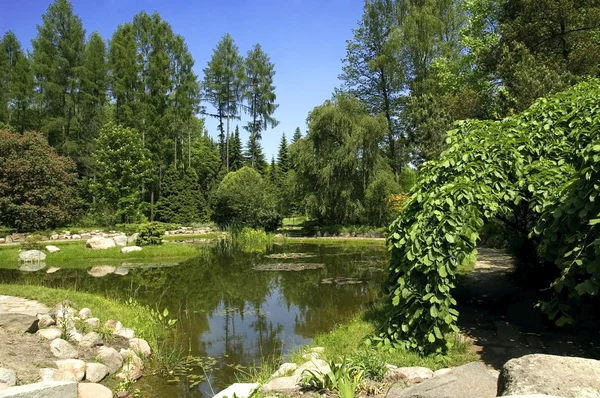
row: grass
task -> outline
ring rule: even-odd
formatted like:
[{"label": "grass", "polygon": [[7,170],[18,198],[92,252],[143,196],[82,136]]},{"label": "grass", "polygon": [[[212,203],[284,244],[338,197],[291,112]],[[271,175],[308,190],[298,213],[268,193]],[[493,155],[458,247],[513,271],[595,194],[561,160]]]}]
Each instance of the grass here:
[{"label": "grass", "polygon": [[[59,266],[62,268],[76,268],[86,267],[94,262],[111,260],[118,261],[152,260],[171,259],[180,259],[196,256],[200,253],[194,246],[170,242],[166,242],[161,245],[151,246],[145,246],[142,251],[125,254],[120,253],[121,246],[104,250],[93,250],[86,248],[84,241],[69,241],[67,242],[57,242],[53,244],[61,249],[59,253],[48,254],[45,261],[48,266]],[[16,268],[18,264],[19,245],[13,245],[0,247],[0,267],[11,268]]]},{"label": "grass", "polygon": [[283,228],[288,227],[301,227],[304,223],[304,222],[308,220],[308,217],[304,216],[300,216],[296,217],[284,218],[282,221]]},{"label": "grass", "polygon": [[371,245],[380,246],[385,246],[385,239],[379,238],[338,238],[308,237],[284,237],[282,238],[276,238],[276,241],[284,241],[284,243],[300,243],[313,244],[334,245],[338,245],[342,244],[346,246],[367,246]]},{"label": "grass", "polygon": [[205,239],[212,240],[217,239],[223,236],[223,233],[219,232],[212,232],[204,234],[192,234],[166,235],[162,238],[167,241],[180,241],[194,239]]}]

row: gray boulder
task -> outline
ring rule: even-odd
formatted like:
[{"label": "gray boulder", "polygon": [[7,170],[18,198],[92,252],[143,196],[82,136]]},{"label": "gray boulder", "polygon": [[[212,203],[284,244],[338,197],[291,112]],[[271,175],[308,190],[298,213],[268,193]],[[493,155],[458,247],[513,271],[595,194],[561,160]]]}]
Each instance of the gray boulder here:
[{"label": "gray boulder", "polygon": [[387,395],[390,398],[463,398],[467,397],[472,398],[492,398],[496,397],[497,383],[497,379],[492,376],[483,364],[477,362],[473,362],[453,369],[450,372],[431,378],[419,384],[404,389],[400,386],[395,386],[391,388]]},{"label": "gray boulder", "polygon": [[61,339],[56,339],[51,342],[50,347],[52,353],[55,357],[63,359],[76,358],[78,355],[78,353],[74,346],[65,340]]},{"label": "gray boulder", "polygon": [[299,391],[301,388],[298,384],[298,377],[294,376],[290,376],[288,377],[281,377],[273,379],[263,386],[263,391],[268,394],[271,393],[279,393],[285,395],[293,394]]},{"label": "gray boulder", "polygon": [[55,339],[60,338],[62,335],[62,330],[56,327],[49,327],[51,328],[41,329],[36,332],[37,335],[47,340],[51,341]]},{"label": "gray boulder", "polygon": [[98,383],[108,375],[108,368],[106,365],[98,363],[87,363],[85,369],[85,379],[93,383]]},{"label": "gray boulder", "polygon": [[96,236],[96,237],[91,238],[86,241],[86,247],[87,247],[94,250],[104,250],[116,247],[115,241],[111,238],[105,238],[100,236]]},{"label": "gray boulder", "polygon": [[83,336],[79,345],[83,347],[92,347],[96,346],[103,345],[103,342],[102,337],[99,333],[95,332],[91,332],[87,333]]},{"label": "gray boulder", "polygon": [[124,235],[121,235],[113,237],[113,239],[116,245],[122,247],[127,245],[127,237]]},{"label": "gray boulder", "polygon": [[389,369],[384,376],[383,382],[390,383],[400,381],[402,381],[410,385],[420,383],[424,381],[433,377],[433,371],[427,368],[423,367],[403,367],[397,368]]},{"label": "gray boulder", "polygon": [[142,247],[138,246],[127,246],[121,248],[121,252],[124,254],[126,254],[143,250]]},{"label": "gray boulder", "polygon": [[600,361],[590,359],[539,354],[533,354],[509,360],[502,369],[498,383],[498,396],[541,394],[560,396],[567,398],[600,398]]},{"label": "gray boulder", "polygon": [[16,385],[16,374],[14,370],[5,368],[0,368],[0,383],[6,384],[8,388],[9,387]]},{"label": "gray boulder", "polygon": [[103,364],[107,366],[109,374],[114,374],[120,369],[123,364],[123,358],[114,348],[110,347],[106,347],[102,346],[103,347],[99,347],[97,357]]},{"label": "gray boulder", "polygon": [[35,262],[44,261],[46,258],[46,254],[38,250],[26,250],[28,251],[24,251],[20,252],[18,256],[20,261],[27,262]]},{"label": "gray boulder", "polygon": [[23,314],[15,313],[0,313],[0,328],[11,331],[16,332],[20,332],[35,333],[39,328],[39,321],[37,317],[32,315]]}]

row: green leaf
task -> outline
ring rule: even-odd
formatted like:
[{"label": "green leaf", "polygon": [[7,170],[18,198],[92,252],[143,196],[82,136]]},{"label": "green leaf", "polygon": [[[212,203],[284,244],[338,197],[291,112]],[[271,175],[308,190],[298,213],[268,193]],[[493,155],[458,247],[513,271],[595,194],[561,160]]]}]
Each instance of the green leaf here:
[{"label": "green leaf", "polygon": [[454,243],[455,241],[455,240],[454,236],[448,233],[445,236],[446,241],[450,243]]}]

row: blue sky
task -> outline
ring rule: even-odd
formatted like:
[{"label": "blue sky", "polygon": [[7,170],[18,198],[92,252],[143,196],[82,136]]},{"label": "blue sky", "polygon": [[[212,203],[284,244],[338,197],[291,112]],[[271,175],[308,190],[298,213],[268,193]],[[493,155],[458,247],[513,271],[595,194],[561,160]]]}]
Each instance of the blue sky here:
[{"label": "blue sky", "polygon": [[[72,0],[74,12],[80,16],[88,35],[93,31],[97,31],[108,40],[118,25],[130,21],[137,12],[144,10],[150,13],[156,11],[172,26],[174,31],[184,37],[194,59],[196,74],[202,79],[202,70],[206,65],[215,46],[226,32],[231,34],[244,56],[254,43],[260,43],[275,65],[275,80],[277,101],[280,105],[274,116],[280,122],[279,126],[263,134],[263,146],[268,160],[276,152],[283,131],[289,139],[298,125],[305,132],[307,113],[328,98],[339,83],[337,77],[341,71],[341,60],[345,54],[345,44],[362,13],[363,0],[177,0]],[[31,49],[30,43],[37,33],[36,25],[41,24],[41,16],[50,4],[50,0],[0,0],[0,34],[13,29],[24,48]],[[216,120],[207,120],[207,126],[212,136],[216,135]],[[244,131],[244,143],[247,136]]]}]

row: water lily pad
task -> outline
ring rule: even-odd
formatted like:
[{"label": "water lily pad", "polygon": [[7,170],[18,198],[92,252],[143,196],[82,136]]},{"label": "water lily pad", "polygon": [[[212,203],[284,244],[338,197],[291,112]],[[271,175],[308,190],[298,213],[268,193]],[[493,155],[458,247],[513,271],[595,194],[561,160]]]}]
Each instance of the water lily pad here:
[{"label": "water lily pad", "polygon": [[265,264],[252,268],[257,271],[297,271],[310,270],[324,268],[324,264],[318,263],[277,263],[273,264]]},{"label": "water lily pad", "polygon": [[316,255],[315,254],[307,253],[272,253],[274,254],[265,255],[266,258],[277,259],[294,259],[309,258],[316,257]]}]

